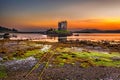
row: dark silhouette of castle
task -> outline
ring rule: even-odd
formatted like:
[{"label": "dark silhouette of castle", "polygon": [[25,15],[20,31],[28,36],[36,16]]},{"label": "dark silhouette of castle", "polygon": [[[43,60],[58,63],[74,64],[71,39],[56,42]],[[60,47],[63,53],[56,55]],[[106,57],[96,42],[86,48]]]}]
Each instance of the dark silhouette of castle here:
[{"label": "dark silhouette of castle", "polygon": [[[58,31],[67,31],[67,21],[60,21],[62,22],[58,22]],[[59,34],[58,37],[58,42],[66,42],[67,41],[67,37],[66,34]]]},{"label": "dark silhouette of castle", "polygon": [[67,30],[67,21],[60,21],[62,22],[58,22],[58,30]]}]

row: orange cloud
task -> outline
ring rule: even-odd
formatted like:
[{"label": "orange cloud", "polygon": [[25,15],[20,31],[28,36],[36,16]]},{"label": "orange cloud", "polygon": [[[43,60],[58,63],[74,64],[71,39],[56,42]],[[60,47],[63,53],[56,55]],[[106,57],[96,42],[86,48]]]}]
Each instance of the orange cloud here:
[{"label": "orange cloud", "polygon": [[[82,29],[86,28],[91,29],[95,28],[96,29],[100,29],[104,30],[108,29],[111,30],[109,29],[113,30],[120,29],[120,19],[111,19],[107,18],[109,19],[91,19],[77,20],[67,20],[68,22],[68,27],[69,29],[78,28],[84,28]],[[30,19],[32,20],[21,20],[17,21],[16,19],[13,23],[12,21],[6,24],[6,26],[10,26],[10,25],[14,27],[15,25],[17,29],[21,28],[24,29],[25,28],[29,28],[27,29],[32,28],[37,28],[35,29],[43,27],[41,28],[51,28],[49,27],[57,28],[58,24],[59,21],[62,21],[60,20],[34,20]]]},{"label": "orange cloud", "polygon": [[85,20],[81,20],[73,21],[69,21],[69,28],[92,28],[105,30],[106,29],[110,29],[108,30],[112,29],[115,30],[116,29],[120,29],[120,20],[104,19],[89,19]]}]

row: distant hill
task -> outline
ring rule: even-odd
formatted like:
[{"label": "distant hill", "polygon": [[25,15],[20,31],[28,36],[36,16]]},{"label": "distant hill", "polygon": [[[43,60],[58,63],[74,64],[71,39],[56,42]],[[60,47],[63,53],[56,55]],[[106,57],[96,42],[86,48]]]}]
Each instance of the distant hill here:
[{"label": "distant hill", "polygon": [[73,31],[76,33],[120,33],[120,30],[104,30],[92,29],[83,29],[79,31]]},{"label": "distant hill", "polygon": [[120,30],[105,30],[101,32],[108,33],[120,33]]},{"label": "distant hill", "polygon": [[18,30],[14,29],[15,28],[11,29],[4,27],[0,26],[0,32],[18,32]]}]

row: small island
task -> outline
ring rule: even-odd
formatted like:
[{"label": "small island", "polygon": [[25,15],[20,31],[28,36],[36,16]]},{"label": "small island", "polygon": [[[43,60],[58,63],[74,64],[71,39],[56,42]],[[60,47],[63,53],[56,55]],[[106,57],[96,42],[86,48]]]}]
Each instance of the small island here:
[{"label": "small island", "polygon": [[67,28],[67,21],[60,21],[62,22],[58,22],[58,29],[57,30],[52,28],[47,30],[46,33],[47,35],[52,36],[71,36],[72,34],[72,32],[68,31]]}]

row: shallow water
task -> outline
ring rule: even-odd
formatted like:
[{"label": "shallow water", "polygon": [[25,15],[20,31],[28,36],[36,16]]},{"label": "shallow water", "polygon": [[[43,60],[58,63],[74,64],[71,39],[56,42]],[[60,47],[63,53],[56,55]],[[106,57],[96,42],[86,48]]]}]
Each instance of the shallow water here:
[{"label": "shallow water", "polygon": [[[66,36],[67,40],[91,40],[96,41],[100,40],[113,41],[120,41],[120,33],[82,33],[76,34],[78,33],[73,33],[73,35],[71,36],[67,36],[67,38]],[[26,39],[31,40],[37,41],[35,40],[42,41],[57,42],[58,42],[58,37],[50,37],[46,35],[40,34],[31,34],[33,33],[29,34],[25,34],[17,33],[13,33],[10,35],[15,35],[18,37],[13,37],[10,39],[15,40],[21,39],[24,40]],[[61,37],[61,38],[65,38],[66,37]]]},{"label": "shallow water", "polygon": [[70,36],[66,38],[71,39],[77,40],[75,39],[84,40],[101,40],[114,41],[120,41],[120,33],[81,33],[77,34],[77,35],[76,37],[76,33],[74,33],[73,36]]}]

